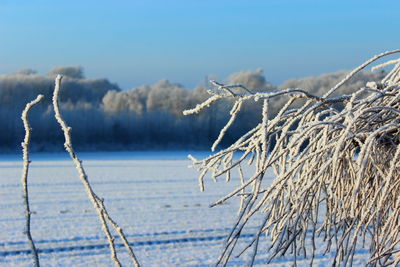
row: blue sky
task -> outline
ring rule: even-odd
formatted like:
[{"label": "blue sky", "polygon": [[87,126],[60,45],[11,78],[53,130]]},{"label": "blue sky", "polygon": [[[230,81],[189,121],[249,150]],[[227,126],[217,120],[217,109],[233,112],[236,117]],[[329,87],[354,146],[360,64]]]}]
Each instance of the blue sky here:
[{"label": "blue sky", "polygon": [[184,0],[146,0],[139,1],[71,0],[67,1],[47,0],[0,0],[0,73],[7,73],[28,67],[43,73],[56,66],[67,65],[83,65],[87,77],[105,77],[127,89],[143,84],[151,84],[163,78],[191,87],[203,80],[206,75],[213,74],[222,79],[231,73],[243,70],[263,69],[267,80],[277,84],[287,79],[308,76],[345,69],[351,69],[375,54],[400,47],[399,21],[400,1],[341,1],[298,1],[272,0],[268,1]]}]

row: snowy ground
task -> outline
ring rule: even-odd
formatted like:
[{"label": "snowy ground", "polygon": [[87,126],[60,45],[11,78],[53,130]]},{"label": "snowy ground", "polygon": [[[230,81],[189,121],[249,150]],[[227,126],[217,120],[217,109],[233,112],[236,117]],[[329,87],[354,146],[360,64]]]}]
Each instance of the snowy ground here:
[{"label": "snowy ground", "polygon": [[[234,221],[238,203],[232,200],[225,205],[210,209],[208,205],[233,189],[237,180],[230,183],[207,181],[206,191],[202,193],[198,191],[197,172],[186,167],[190,163],[186,158],[186,152],[144,152],[140,153],[82,153],[78,155],[84,160],[84,166],[96,193],[103,197],[110,214],[124,230],[140,261],[143,266],[209,266],[213,264],[221,251],[223,241]],[[32,162],[29,175],[29,185],[32,214],[32,234],[39,250],[42,266],[113,266],[109,254],[108,246],[97,217],[78,178],[76,169],[64,154],[41,154],[32,156]],[[21,162],[18,155],[0,155],[0,266],[31,266],[32,262],[24,232],[24,221],[21,183]],[[269,242],[263,238],[256,264],[263,267],[267,261],[267,254],[265,250]],[[332,256],[323,256],[322,252],[316,256],[315,266],[326,266],[332,264]],[[241,246],[251,239],[258,222],[254,221],[245,231]],[[125,266],[130,266],[125,249],[117,238],[118,252]],[[360,250],[355,257],[355,265],[362,265],[367,257],[367,251]],[[230,266],[244,266],[250,256],[246,255],[240,258],[233,258]],[[291,257],[274,260],[271,266],[291,266]],[[300,266],[309,262],[299,259]]]}]

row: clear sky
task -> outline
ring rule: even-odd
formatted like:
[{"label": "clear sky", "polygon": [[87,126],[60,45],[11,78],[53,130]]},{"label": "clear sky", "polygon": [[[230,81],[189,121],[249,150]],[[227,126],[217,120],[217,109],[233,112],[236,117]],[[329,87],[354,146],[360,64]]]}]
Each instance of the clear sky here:
[{"label": "clear sky", "polygon": [[43,74],[55,66],[68,65],[80,65],[84,67],[86,76],[96,78],[105,77],[127,89],[143,84],[151,84],[163,78],[191,87],[196,85],[208,74],[213,74],[222,79],[232,72],[262,68],[268,81],[278,84],[287,79],[308,76],[345,69],[351,69],[375,54],[400,47],[400,1],[338,0],[333,1],[237,0],[132,0],[128,1],[84,0],[0,0],[0,73],[10,73],[29,66]]}]

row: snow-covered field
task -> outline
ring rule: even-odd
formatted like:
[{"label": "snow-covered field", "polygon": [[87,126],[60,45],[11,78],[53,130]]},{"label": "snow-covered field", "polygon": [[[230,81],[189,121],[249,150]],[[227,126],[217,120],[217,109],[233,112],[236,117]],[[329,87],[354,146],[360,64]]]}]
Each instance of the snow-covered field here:
[{"label": "snow-covered field", "polygon": [[[135,252],[143,266],[209,266],[213,264],[221,251],[223,241],[234,221],[239,202],[233,199],[226,204],[215,208],[208,208],[209,204],[232,190],[238,181],[237,178],[227,184],[223,181],[217,183],[207,180],[205,193],[199,192],[197,181],[197,172],[186,167],[191,163],[186,158],[187,152],[144,152],[140,153],[79,153],[94,189],[97,194],[105,199],[105,204],[110,214],[124,230]],[[97,216],[78,177],[75,167],[65,154],[33,154],[29,176],[29,185],[32,214],[32,234],[37,246],[42,266],[113,266],[110,259],[108,246]],[[21,184],[21,161],[18,155],[0,155],[0,266],[32,266],[32,261],[24,230],[25,223]],[[239,246],[243,247],[247,241],[251,241],[258,223],[255,219],[246,230]],[[268,241],[264,238],[261,243],[256,265],[263,266],[267,261],[267,255],[265,251]],[[322,247],[314,262],[316,266],[332,265],[332,256],[322,256]],[[125,266],[130,266],[126,251],[119,239],[116,239],[118,252]],[[250,257],[244,254],[241,258],[232,258],[230,266],[243,266]],[[367,252],[360,249],[355,257],[355,265],[365,263]],[[278,266],[291,266],[291,257],[276,259],[271,265]],[[196,152],[195,156],[205,156],[208,154]],[[309,263],[300,259],[298,264]]]}]

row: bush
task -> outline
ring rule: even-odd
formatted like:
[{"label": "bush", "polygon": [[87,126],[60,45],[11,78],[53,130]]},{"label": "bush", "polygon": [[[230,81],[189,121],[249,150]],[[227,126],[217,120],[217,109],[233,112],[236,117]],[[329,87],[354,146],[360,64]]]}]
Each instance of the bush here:
[{"label": "bush", "polygon": [[[241,85],[226,85],[213,81],[215,88],[207,100],[193,109],[184,111],[185,115],[198,113],[221,99],[231,99],[233,104],[230,113],[231,117],[212,147],[213,152],[228,129],[234,122],[244,102],[263,101],[262,119],[258,125],[239,138],[230,146],[202,160],[193,159],[193,167],[200,171],[199,181],[200,189],[204,190],[204,177],[208,172],[215,180],[225,174],[228,182],[232,171],[237,168],[240,176],[240,183],[236,189],[210,206],[218,205],[235,196],[240,198],[241,204],[237,221],[226,241],[224,249],[216,263],[225,265],[229,260],[245,225],[260,212],[264,218],[254,239],[245,249],[253,248],[250,266],[255,260],[260,234],[266,234],[272,241],[270,259],[287,254],[293,254],[295,266],[297,256],[309,257],[312,265],[316,250],[316,240],[321,234],[326,246],[325,254],[333,250],[335,254],[333,265],[352,263],[355,250],[368,242],[370,249],[369,265],[397,265],[400,261],[399,239],[400,187],[400,59],[376,67],[381,68],[389,64],[397,64],[382,81],[371,81],[359,89],[344,95],[332,96],[355,75],[368,65],[380,58],[400,51],[396,50],[383,53],[369,60],[354,70],[321,97],[299,88],[291,88],[268,92],[256,93]],[[270,102],[277,97],[286,98],[282,107],[275,117],[271,116]],[[251,177],[243,177],[242,166],[248,158],[255,171]],[[266,173],[271,170],[274,174],[274,182],[268,186],[263,183]]]}]

